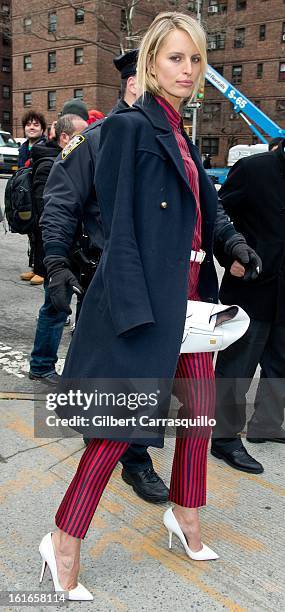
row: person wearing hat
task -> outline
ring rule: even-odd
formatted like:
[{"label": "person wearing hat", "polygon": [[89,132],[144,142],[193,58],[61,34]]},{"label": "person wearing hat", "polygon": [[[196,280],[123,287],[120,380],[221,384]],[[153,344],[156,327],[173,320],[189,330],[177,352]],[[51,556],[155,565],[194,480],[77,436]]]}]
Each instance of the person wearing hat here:
[{"label": "person wearing hat", "polygon": [[71,99],[66,101],[63,106],[60,116],[63,116],[69,114],[75,115],[79,117],[85,121],[88,122],[88,110],[86,104],[81,100],[77,98],[73,98]]},{"label": "person wearing hat", "polygon": [[137,96],[136,77],[136,66],[138,54],[138,50],[136,49],[120,55],[112,60],[114,65],[121,75],[121,97],[113,112],[117,110],[122,110],[129,107],[133,105],[136,100]]}]

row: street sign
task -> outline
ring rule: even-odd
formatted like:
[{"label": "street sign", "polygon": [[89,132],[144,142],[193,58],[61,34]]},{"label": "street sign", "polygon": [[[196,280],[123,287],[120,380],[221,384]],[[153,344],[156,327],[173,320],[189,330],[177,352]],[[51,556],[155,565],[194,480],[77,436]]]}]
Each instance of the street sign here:
[{"label": "street sign", "polygon": [[201,107],[201,103],[199,102],[195,102],[187,104],[184,108],[185,110],[190,109],[196,109],[194,108],[199,109]]}]

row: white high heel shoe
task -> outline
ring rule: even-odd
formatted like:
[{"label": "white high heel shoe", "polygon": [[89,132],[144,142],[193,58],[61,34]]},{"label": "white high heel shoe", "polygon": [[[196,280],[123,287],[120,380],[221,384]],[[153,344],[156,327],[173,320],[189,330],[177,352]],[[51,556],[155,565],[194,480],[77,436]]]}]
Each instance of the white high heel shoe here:
[{"label": "white high heel shoe", "polygon": [[[61,586],[58,579],[57,569],[55,555],[53,546],[52,541],[52,533],[48,533],[48,534],[44,536],[39,546],[39,551],[43,561],[41,573],[40,578],[40,583],[42,582],[47,564],[50,570],[54,585],[54,590],[56,591],[65,592]],[[67,598],[73,601],[89,601],[93,600],[93,596],[82,584],[78,583],[77,587],[69,591]]]},{"label": "white high heel shoe", "polygon": [[164,514],[163,518],[163,522],[169,533],[169,547],[171,550],[172,542],[172,534],[174,533],[179,538],[181,542],[184,547],[186,554],[193,560],[201,561],[206,560],[214,560],[220,558],[217,554],[206,545],[202,544],[202,549],[197,552],[192,551],[189,547],[185,536],[173,512],[172,508],[168,508]]}]

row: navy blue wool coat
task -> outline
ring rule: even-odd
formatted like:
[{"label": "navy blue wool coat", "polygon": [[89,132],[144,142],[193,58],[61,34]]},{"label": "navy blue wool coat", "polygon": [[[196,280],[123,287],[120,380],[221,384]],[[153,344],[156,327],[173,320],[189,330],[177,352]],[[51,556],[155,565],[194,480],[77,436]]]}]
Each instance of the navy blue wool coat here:
[{"label": "navy blue wool coat", "polygon": [[[140,100],[131,108],[111,116],[103,122],[95,179],[95,185],[104,228],[105,244],[100,264],[86,295],[65,364],[64,378],[157,378],[172,379],[175,374],[184,327],[187,299],[189,262],[196,217],[196,203],[188,182],[177,143],[163,110],[151,95],[147,95],[144,101]],[[198,150],[184,133],[199,174],[203,248],[208,255],[201,266],[199,289],[201,300],[218,302],[218,287],[212,252],[217,206],[216,192],[202,165]]]}]

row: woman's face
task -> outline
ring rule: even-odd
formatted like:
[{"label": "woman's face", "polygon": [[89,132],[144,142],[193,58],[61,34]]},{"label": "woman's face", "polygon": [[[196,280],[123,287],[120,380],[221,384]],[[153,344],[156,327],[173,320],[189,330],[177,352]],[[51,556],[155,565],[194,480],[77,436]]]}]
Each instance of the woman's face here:
[{"label": "woman's face", "polygon": [[183,99],[190,97],[196,82],[200,75],[201,69],[201,57],[197,48],[189,34],[182,30],[176,29],[169,33],[164,40],[157,54],[155,64],[151,69],[152,74],[154,74],[161,90],[162,95],[178,110]]}]

